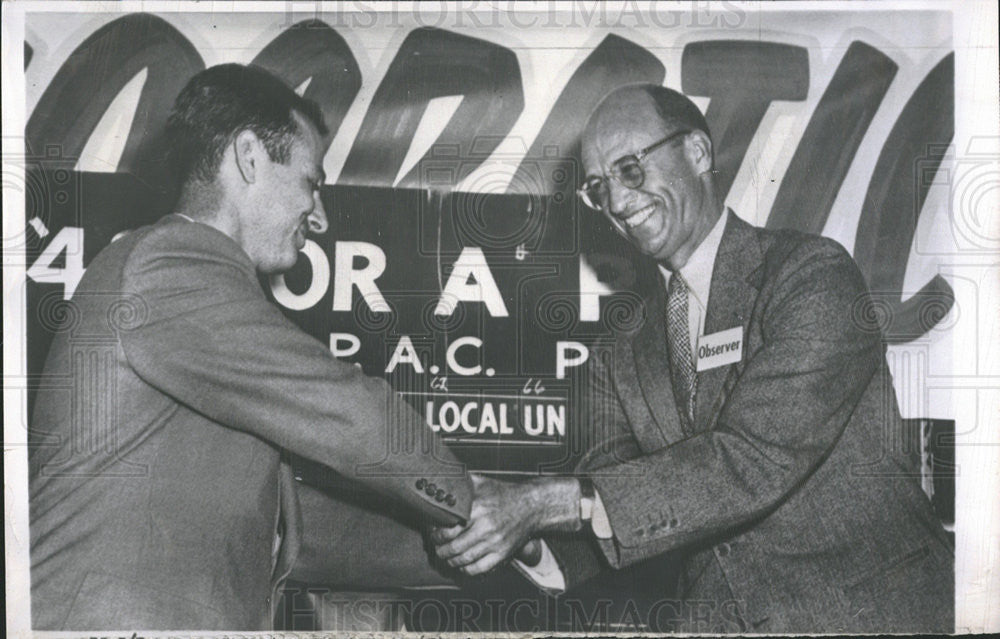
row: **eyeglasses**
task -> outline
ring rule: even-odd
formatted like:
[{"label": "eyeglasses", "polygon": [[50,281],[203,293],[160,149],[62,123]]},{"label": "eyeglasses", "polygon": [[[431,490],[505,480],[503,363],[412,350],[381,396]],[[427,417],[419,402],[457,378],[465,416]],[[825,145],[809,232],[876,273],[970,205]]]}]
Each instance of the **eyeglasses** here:
[{"label": "eyeglasses", "polygon": [[[641,187],[645,179],[645,172],[641,164],[642,160],[650,153],[660,147],[682,136],[689,134],[693,130],[685,129],[676,132],[640,150],[634,154],[620,157],[611,164],[610,170],[611,176],[623,186],[632,189]],[[609,192],[607,177],[591,176],[586,179],[577,192],[582,201],[590,208],[598,211],[603,210],[608,200]]]}]

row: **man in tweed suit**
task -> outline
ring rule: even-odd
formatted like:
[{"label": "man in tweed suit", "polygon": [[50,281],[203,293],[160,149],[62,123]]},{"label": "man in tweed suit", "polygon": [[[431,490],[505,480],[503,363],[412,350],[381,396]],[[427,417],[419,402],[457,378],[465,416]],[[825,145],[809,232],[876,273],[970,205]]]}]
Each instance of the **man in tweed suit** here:
[{"label": "man in tweed suit", "polygon": [[[584,547],[596,545],[609,565],[619,568],[655,557],[681,556],[684,569],[662,577],[700,611],[674,628],[689,631],[776,632],[953,632],[953,551],[899,444],[901,425],[878,328],[865,319],[870,301],[863,277],[849,255],[834,241],[797,233],[753,228],[725,209],[713,179],[713,145],[703,116],[687,98],[664,87],[636,85],[611,93],[590,117],[581,143],[587,179],[579,191],[585,204],[599,211],[642,253],[656,261],[664,279],[645,300],[645,323],[606,346],[592,349],[589,430],[596,441],[577,478],[540,479],[525,485],[504,485],[476,496],[470,524],[434,531],[439,556],[473,574],[487,569],[517,549],[538,549],[533,537],[543,534],[558,561],[559,577],[571,586],[596,571]],[[576,538],[551,533],[581,528]]]},{"label": "man in tweed suit", "polygon": [[[328,224],[319,194],[327,132],[318,108],[262,69],[232,64],[213,67],[196,75],[179,95],[167,128],[182,185],[176,213],[113,242],[91,262],[66,311],[71,322],[54,339],[45,367],[45,379],[56,380],[40,390],[31,424],[30,501],[32,616],[36,630],[257,630],[271,627],[277,588],[292,567],[302,538],[298,499],[285,451],[311,458],[405,505],[429,522],[454,525],[467,517],[472,489],[462,467],[382,381],[365,377],[356,367],[336,361],[325,346],[296,327],[265,297],[257,276],[291,269],[309,231],[324,232]],[[398,442],[416,442],[409,451]]]}]

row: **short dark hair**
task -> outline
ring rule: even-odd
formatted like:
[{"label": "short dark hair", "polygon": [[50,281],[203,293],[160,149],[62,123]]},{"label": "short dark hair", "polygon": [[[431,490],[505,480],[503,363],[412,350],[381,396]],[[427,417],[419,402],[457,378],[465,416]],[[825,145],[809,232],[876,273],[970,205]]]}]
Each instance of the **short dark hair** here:
[{"label": "short dark hair", "polygon": [[204,70],[193,76],[177,97],[166,125],[166,138],[168,159],[180,185],[193,181],[210,182],[216,177],[224,150],[242,130],[251,130],[261,139],[272,161],[286,163],[289,159],[292,142],[300,132],[293,115],[295,111],[316,126],[321,137],[329,133],[317,104],[298,95],[282,81],[264,69],[252,65],[222,64]]},{"label": "short dark hair", "polygon": [[686,96],[667,87],[650,84],[645,84],[640,87],[650,98],[653,102],[660,118],[670,129],[683,129],[700,130],[711,140],[711,134],[707,122],[698,107]]}]

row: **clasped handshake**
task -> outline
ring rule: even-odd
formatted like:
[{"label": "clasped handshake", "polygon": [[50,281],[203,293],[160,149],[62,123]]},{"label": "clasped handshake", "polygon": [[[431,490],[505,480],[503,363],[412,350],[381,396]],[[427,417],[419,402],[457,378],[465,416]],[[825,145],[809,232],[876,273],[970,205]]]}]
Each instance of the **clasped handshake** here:
[{"label": "clasped handshake", "polygon": [[434,545],[436,555],[448,565],[469,576],[484,574],[514,557],[530,565],[536,564],[542,550],[537,537],[546,532],[573,532],[581,527],[579,508],[580,486],[575,478],[540,478],[523,482],[509,482],[473,474],[474,497],[468,524],[449,527],[435,527],[430,530],[430,538]]}]

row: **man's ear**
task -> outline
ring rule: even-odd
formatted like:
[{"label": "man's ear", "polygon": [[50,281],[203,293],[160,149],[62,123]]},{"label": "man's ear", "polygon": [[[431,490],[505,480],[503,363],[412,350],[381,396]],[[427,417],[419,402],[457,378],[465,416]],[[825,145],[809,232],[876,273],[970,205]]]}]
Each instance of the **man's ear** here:
[{"label": "man's ear", "polygon": [[712,170],[712,142],[704,132],[699,130],[694,130],[687,137],[685,147],[685,151],[689,160],[695,168],[699,175],[708,172]]},{"label": "man's ear", "polygon": [[261,158],[262,143],[253,131],[248,129],[240,132],[233,141],[233,149],[237,166],[245,182],[251,184],[256,181],[256,174]]}]

